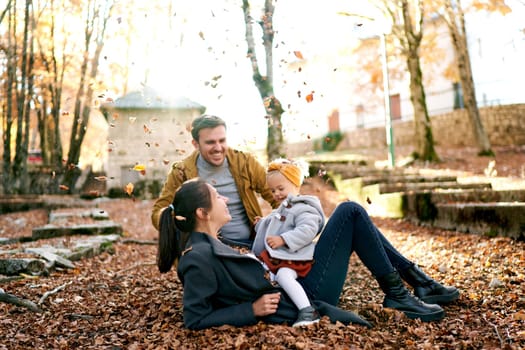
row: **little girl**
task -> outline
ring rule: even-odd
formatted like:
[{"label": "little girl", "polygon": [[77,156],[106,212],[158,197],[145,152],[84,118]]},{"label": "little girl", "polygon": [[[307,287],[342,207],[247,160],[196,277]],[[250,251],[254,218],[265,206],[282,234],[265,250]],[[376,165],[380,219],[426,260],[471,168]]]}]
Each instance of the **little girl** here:
[{"label": "little girl", "polygon": [[305,173],[299,164],[285,159],[277,159],[269,164],[267,170],[267,184],[272,193],[273,197],[280,205],[267,216],[258,220],[255,227],[256,235],[253,247],[254,254],[260,258],[275,275],[275,280],[286,292],[299,310],[298,317],[293,327],[303,326],[319,322],[319,314],[312,306],[302,286],[296,279],[307,275],[312,266],[314,249],[315,244],[313,240],[322,229],[325,222],[324,214],[318,197],[307,195],[298,195]]}]

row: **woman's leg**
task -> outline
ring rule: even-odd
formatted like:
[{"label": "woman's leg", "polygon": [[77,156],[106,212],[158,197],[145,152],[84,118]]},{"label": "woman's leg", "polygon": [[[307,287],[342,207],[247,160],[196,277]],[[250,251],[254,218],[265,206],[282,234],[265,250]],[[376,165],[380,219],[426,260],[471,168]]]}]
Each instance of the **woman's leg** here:
[{"label": "woman's leg", "polygon": [[374,227],[378,234],[382,243],[386,253],[392,265],[398,270],[402,270],[410,267],[415,264],[402,255],[388,240],[374,225]]},{"label": "woman's leg", "polygon": [[352,252],[356,252],[361,260],[374,276],[385,294],[383,305],[403,312],[410,318],[418,318],[424,321],[430,321],[442,319],[445,313],[441,307],[424,303],[409,293],[399,275],[392,265],[385,249],[381,234],[375,227],[364,208],[355,202],[346,202],[340,204],[333,213],[327,224],[316,245],[314,256],[315,261],[309,274],[300,281],[308,294],[314,299],[324,301],[333,305],[337,305],[347,273],[349,258]]},{"label": "woman's leg", "polygon": [[363,207],[353,202],[344,202],[339,205],[333,213],[328,222],[316,245],[312,269],[306,277],[299,280],[312,299],[322,300],[336,306],[338,302],[347,273],[350,256],[354,250],[361,260],[374,276],[381,276],[391,273],[394,269],[384,248],[383,237],[376,228]]}]

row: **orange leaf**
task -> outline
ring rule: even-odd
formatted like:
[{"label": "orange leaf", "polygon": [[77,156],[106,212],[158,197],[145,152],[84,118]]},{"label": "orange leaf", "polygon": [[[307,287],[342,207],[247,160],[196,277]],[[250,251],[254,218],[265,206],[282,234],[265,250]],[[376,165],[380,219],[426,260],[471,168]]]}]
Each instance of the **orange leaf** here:
[{"label": "orange leaf", "polygon": [[304,58],[301,52],[299,51],[294,51],[294,55],[299,59],[304,59]]},{"label": "orange leaf", "polygon": [[308,103],[312,102],[313,100],[313,93],[309,93],[311,94],[308,94],[305,98]]},{"label": "orange leaf", "polygon": [[66,191],[70,190],[69,189],[69,187],[65,185],[59,185],[59,189]]},{"label": "orange leaf", "polygon": [[95,180],[100,181],[106,181],[107,179],[107,177],[105,176],[98,176],[94,177]]}]

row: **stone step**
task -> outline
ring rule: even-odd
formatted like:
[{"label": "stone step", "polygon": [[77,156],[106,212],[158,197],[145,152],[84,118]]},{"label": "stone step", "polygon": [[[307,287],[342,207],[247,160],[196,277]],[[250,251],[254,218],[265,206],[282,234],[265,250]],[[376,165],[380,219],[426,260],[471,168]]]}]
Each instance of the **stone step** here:
[{"label": "stone step", "polygon": [[362,177],[362,185],[364,186],[381,183],[393,184],[414,183],[448,183],[457,181],[457,176],[447,175],[431,175],[409,174],[400,174],[396,175],[386,174],[382,174],[380,175],[371,175]]},{"label": "stone step", "polygon": [[42,209],[52,210],[60,208],[83,207],[88,207],[93,206],[93,202],[81,199],[77,196],[71,195],[5,195],[0,198],[0,215],[8,213],[32,210],[35,209]]},{"label": "stone step", "polygon": [[34,228],[32,231],[32,239],[35,240],[56,237],[74,235],[100,235],[115,234],[122,235],[123,230],[121,225],[110,220],[106,220],[91,224],[81,224],[63,227],[52,224],[48,224],[41,227]]},{"label": "stone step", "polygon": [[491,183],[461,183],[453,181],[449,181],[447,182],[429,182],[407,183],[381,183],[367,186],[363,186],[362,190],[363,194],[368,193],[376,193],[381,194],[386,193],[431,190],[442,191],[440,190],[459,189],[491,189]]},{"label": "stone step", "polygon": [[433,227],[439,227],[445,229],[491,236],[505,236],[517,239],[525,239],[525,202],[502,202],[492,203],[440,203],[436,204],[437,214],[432,223]]},{"label": "stone step", "polygon": [[394,169],[376,167],[374,164],[369,164],[366,162],[361,162],[329,161],[309,161],[309,171],[311,176],[315,176],[327,174],[331,176],[339,176],[343,179],[371,176],[412,175],[419,175],[419,169],[394,168]]},{"label": "stone step", "polygon": [[486,189],[468,189],[464,190],[460,189],[454,189],[447,191],[427,191],[404,193],[402,195],[402,209],[403,217],[413,220],[422,221],[426,221],[433,220],[437,214],[436,204],[440,203],[464,203],[477,202],[481,203],[508,202],[525,202],[525,190],[504,190],[498,191]]}]

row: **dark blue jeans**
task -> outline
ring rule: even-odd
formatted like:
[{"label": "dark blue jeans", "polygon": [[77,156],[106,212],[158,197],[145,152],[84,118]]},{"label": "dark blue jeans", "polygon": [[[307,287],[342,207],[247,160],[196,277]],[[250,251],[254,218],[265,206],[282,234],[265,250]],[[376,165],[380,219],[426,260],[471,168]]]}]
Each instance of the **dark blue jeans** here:
[{"label": "dark blue jeans", "polygon": [[413,263],[396,250],[373,223],[365,209],[357,203],[348,201],[339,204],[330,217],[316,245],[314,256],[314,263],[312,269],[306,277],[298,280],[302,285],[309,296],[315,300],[322,300],[333,305],[337,305],[347,275],[350,255],[355,251],[359,258],[375,277],[380,277],[397,270],[401,270],[410,267]]}]

